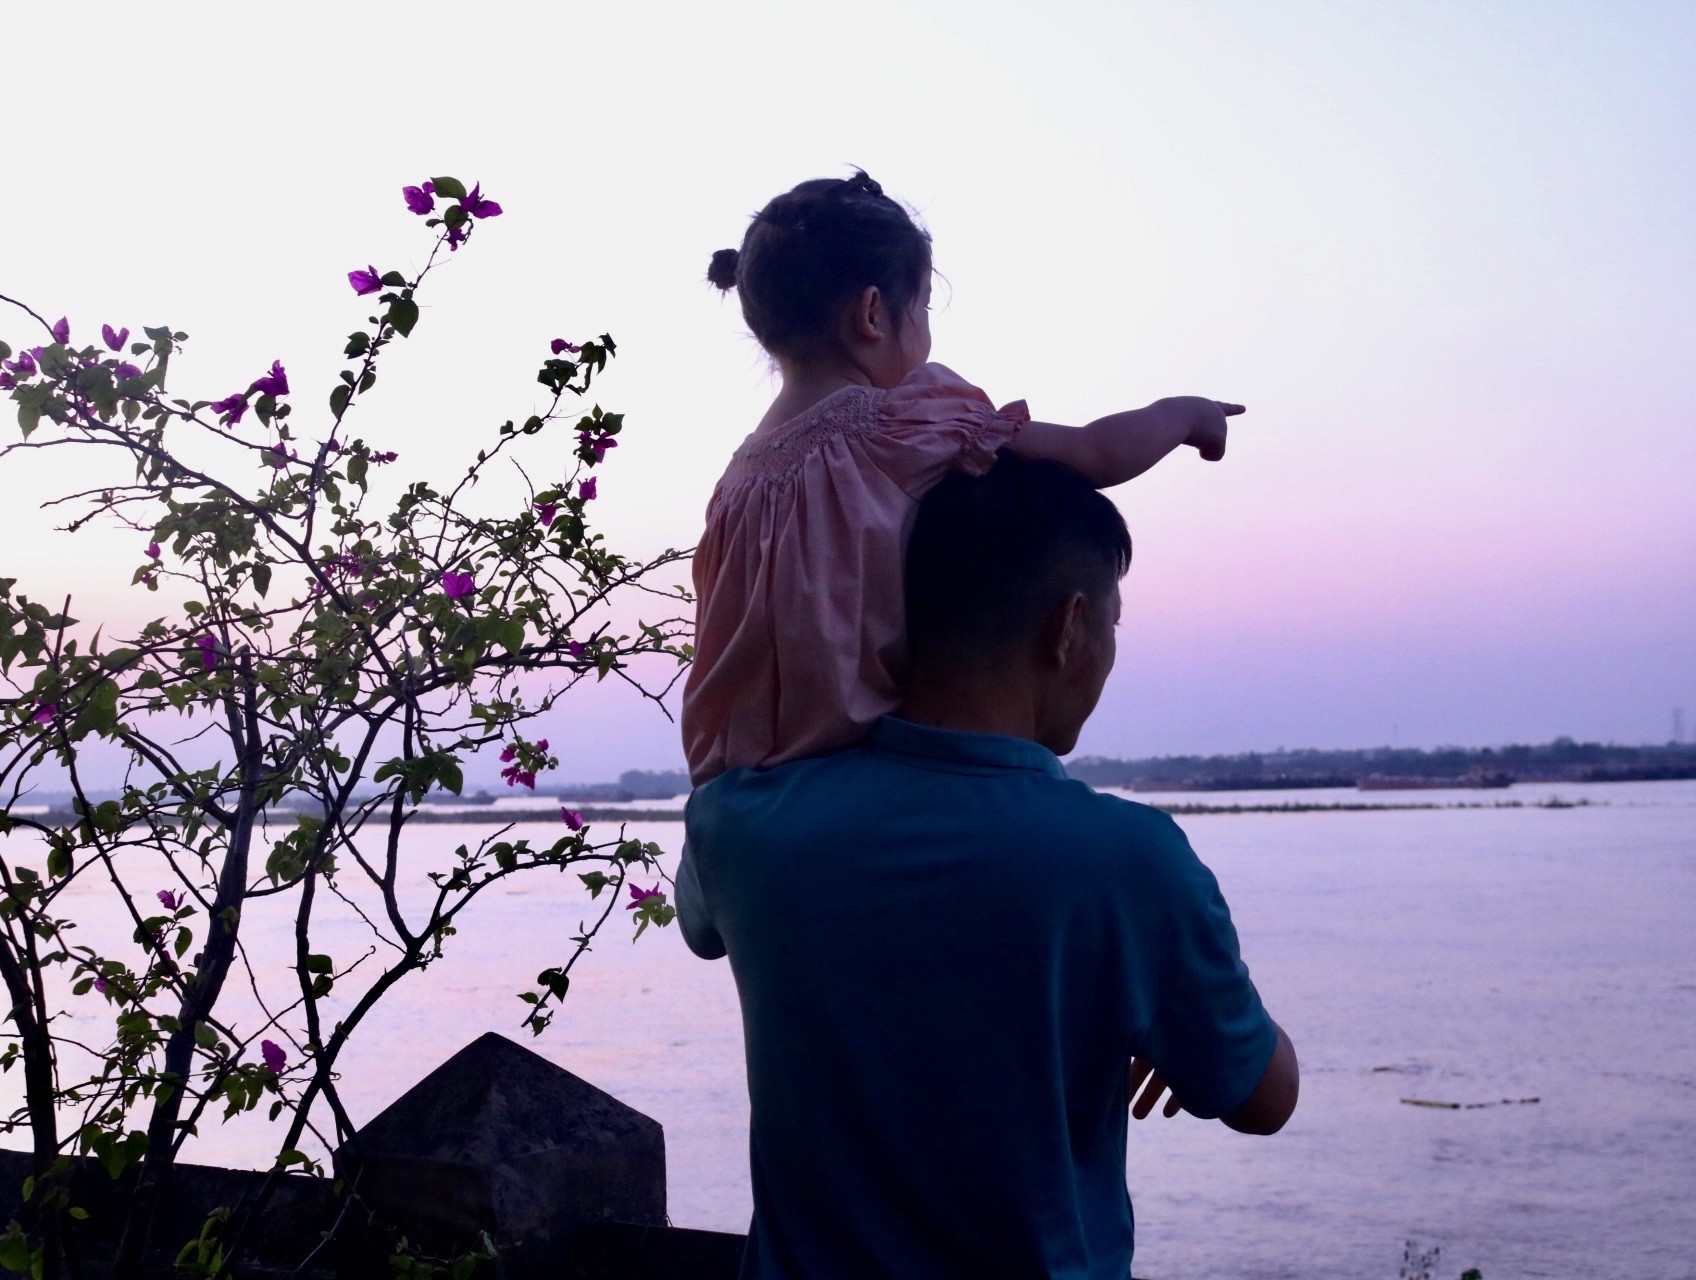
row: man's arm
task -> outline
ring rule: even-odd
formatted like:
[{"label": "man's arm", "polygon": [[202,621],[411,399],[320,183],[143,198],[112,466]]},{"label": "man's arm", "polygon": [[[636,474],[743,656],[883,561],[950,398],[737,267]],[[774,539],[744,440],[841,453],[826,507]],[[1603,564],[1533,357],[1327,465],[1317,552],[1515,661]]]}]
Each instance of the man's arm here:
[{"label": "man's arm", "polygon": [[1270,1135],[1279,1131],[1294,1112],[1299,1098],[1299,1066],[1293,1044],[1281,1026],[1277,1026],[1277,1044],[1272,1058],[1258,1085],[1245,1103],[1234,1111],[1222,1117],[1221,1122],[1237,1132],[1256,1135]]},{"label": "man's arm", "polygon": [[[1274,1023],[1277,1039],[1272,1057],[1250,1097],[1235,1110],[1219,1118],[1221,1123],[1238,1132],[1255,1135],[1270,1135],[1279,1131],[1294,1112],[1299,1096],[1299,1066],[1292,1042],[1281,1027]],[[1133,1061],[1131,1070],[1132,1116],[1140,1121],[1150,1115],[1168,1086],[1147,1059],[1139,1058]],[[1174,1092],[1167,1101],[1162,1114],[1174,1117],[1183,1105]]]},{"label": "man's arm", "polygon": [[1240,1131],[1270,1133],[1283,1125],[1295,1105],[1298,1074],[1293,1046],[1266,1010],[1242,961],[1236,932],[1216,878],[1196,856],[1180,828],[1170,818],[1142,815],[1149,825],[1142,837],[1149,842],[1138,870],[1139,909],[1153,915],[1134,926],[1139,944],[1135,959],[1146,986],[1145,1020],[1133,1028],[1131,1088],[1146,1086],[1131,1111],[1138,1120],[1150,1114],[1167,1088],[1175,1095],[1166,1103],[1167,1116],[1182,1108],[1201,1118],[1219,1118]]}]

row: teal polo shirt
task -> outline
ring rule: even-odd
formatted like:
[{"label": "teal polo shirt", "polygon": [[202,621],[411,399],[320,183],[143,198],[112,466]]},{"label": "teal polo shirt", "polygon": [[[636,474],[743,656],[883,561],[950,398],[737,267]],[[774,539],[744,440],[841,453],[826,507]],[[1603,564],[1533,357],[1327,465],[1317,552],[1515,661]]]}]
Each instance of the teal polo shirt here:
[{"label": "teal polo shirt", "polygon": [[1029,740],[935,729],[887,716],[858,748],[763,770],[732,770],[696,790],[687,804],[687,844],[677,881],[679,917],[688,945],[707,959],[728,954],[742,1006],[751,1112],[750,1152],[754,1211],[742,1275],[760,1280],[863,1280],[868,1277],[1126,1278],[1133,1256],[1133,1216],[1125,1182],[1129,1061],[1147,1056],[1193,1115],[1217,1118],[1246,1102],[1270,1063],[1277,1035],[1240,958],[1235,931],[1215,880],[1167,814],[1071,782],[1054,754]]}]

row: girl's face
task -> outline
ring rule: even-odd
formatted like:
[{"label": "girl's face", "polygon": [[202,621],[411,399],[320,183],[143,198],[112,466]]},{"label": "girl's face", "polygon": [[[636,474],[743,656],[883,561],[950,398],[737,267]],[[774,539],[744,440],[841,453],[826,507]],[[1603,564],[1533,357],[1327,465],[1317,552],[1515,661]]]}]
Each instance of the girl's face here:
[{"label": "girl's face", "polygon": [[932,344],[929,316],[932,289],[931,276],[927,273],[919,292],[912,301],[899,332],[898,348],[901,356],[903,377],[928,361]]}]

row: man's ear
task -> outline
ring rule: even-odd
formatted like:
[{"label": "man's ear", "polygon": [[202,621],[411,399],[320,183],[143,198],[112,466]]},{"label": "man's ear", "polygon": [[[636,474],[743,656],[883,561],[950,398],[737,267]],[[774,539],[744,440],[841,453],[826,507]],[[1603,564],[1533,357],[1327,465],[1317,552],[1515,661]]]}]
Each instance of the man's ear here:
[{"label": "man's ear", "polygon": [[1052,610],[1039,633],[1039,642],[1044,665],[1056,670],[1063,670],[1077,659],[1078,655],[1087,642],[1087,631],[1090,602],[1085,592],[1074,591]]}]

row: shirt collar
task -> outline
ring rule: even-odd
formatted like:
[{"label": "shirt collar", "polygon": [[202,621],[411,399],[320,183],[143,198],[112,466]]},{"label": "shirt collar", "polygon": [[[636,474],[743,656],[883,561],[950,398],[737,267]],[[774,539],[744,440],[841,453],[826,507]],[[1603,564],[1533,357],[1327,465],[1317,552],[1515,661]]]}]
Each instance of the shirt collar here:
[{"label": "shirt collar", "polygon": [[866,741],[873,750],[943,763],[1001,769],[1038,771],[1057,778],[1066,778],[1063,766],[1053,752],[1031,740],[1008,736],[947,729],[920,724],[888,714],[873,724]]}]

